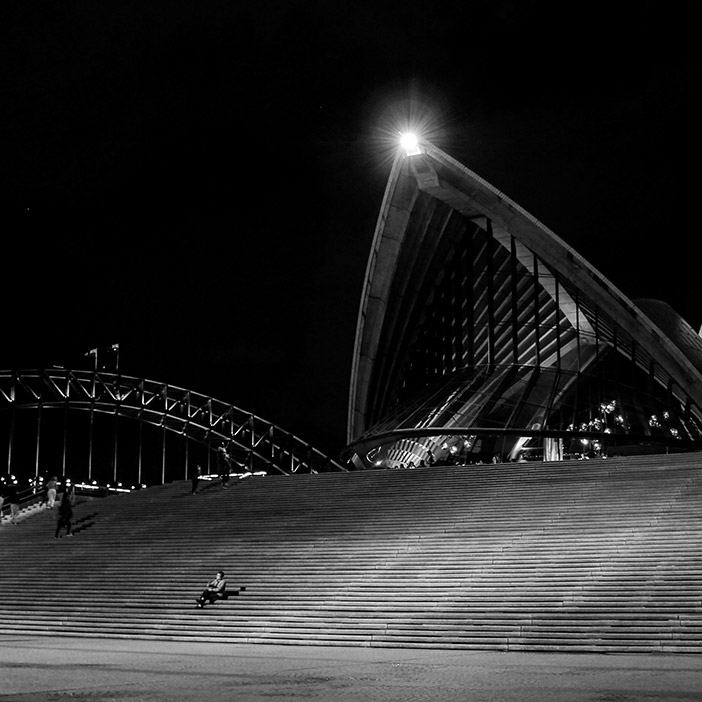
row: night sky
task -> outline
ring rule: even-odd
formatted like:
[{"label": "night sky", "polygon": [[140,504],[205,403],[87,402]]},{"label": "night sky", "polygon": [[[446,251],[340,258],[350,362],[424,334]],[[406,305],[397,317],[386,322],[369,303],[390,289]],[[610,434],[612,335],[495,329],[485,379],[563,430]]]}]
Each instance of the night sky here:
[{"label": "night sky", "polygon": [[629,296],[667,300],[696,330],[702,323],[698,280],[701,257],[691,254],[699,239],[700,73],[698,26],[689,3],[627,3],[425,2],[276,1],[263,3],[150,1],[100,2],[4,2],[0,30],[4,56],[2,74],[3,324],[1,368],[91,367],[84,353],[97,346],[120,344],[120,372],[202,392],[262,416],[337,457],[344,444],[348,389],[357,314],[368,253],[389,170],[396,132],[419,119],[428,139],[488,180],[562,237]]}]

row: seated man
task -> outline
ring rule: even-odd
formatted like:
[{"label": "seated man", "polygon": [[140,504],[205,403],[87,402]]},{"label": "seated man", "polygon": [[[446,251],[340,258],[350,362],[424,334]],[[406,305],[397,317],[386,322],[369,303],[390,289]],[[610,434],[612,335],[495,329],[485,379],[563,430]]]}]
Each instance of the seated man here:
[{"label": "seated man", "polygon": [[204,607],[208,602],[212,603],[219,599],[224,599],[226,595],[226,584],[223,571],[218,571],[215,578],[207,584],[201,595],[196,601],[199,608]]}]

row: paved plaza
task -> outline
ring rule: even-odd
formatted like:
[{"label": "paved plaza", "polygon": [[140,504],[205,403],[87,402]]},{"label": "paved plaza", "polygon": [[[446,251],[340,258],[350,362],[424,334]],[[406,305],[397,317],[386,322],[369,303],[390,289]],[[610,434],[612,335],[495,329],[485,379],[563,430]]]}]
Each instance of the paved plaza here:
[{"label": "paved plaza", "polygon": [[409,702],[430,700],[440,702],[649,702],[702,701],[702,656],[685,654],[639,655],[503,653],[373,648],[223,644],[116,639],[28,637],[0,636],[0,701],[80,700],[150,702],[212,699],[243,702],[320,700],[334,702]]}]

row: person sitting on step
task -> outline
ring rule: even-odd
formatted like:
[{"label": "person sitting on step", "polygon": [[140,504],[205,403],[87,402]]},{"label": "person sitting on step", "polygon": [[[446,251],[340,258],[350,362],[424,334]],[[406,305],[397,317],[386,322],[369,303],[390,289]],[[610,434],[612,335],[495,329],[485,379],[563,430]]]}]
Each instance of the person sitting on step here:
[{"label": "person sitting on step", "polygon": [[208,603],[212,603],[219,599],[224,599],[226,595],[226,584],[223,571],[218,571],[215,578],[207,584],[201,595],[196,601],[199,608],[203,607]]}]

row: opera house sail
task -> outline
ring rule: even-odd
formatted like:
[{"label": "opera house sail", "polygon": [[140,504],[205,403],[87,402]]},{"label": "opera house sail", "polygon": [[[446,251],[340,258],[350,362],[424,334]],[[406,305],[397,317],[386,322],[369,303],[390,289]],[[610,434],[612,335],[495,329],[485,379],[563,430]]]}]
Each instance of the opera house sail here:
[{"label": "opera house sail", "polygon": [[398,152],[388,181],[369,258],[360,307],[351,377],[346,461],[357,468],[421,466],[436,463],[472,463],[493,461],[581,459],[631,453],[702,450],[702,338],[666,304],[655,300],[631,300],[553,232],[485,180],[431,144],[422,142],[418,149]]}]

